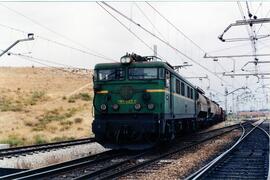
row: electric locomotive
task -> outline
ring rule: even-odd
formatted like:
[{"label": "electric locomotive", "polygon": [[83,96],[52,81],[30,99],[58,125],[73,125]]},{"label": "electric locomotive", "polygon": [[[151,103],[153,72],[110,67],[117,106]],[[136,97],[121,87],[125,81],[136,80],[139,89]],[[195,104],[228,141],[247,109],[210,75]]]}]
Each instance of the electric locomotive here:
[{"label": "electric locomotive", "polygon": [[105,147],[114,148],[126,148],[130,149],[145,148],[162,141],[168,141],[174,139],[176,135],[184,131],[190,131],[195,130],[200,125],[206,125],[223,119],[224,113],[218,104],[207,98],[202,90],[194,86],[175,71],[173,66],[166,62],[160,61],[157,57],[151,56],[144,57],[134,54],[127,54],[121,58],[119,63],[103,63],[95,65],[94,74],[94,97],[93,101],[94,111],[94,120],[92,126],[92,130],[95,135],[96,140]]}]

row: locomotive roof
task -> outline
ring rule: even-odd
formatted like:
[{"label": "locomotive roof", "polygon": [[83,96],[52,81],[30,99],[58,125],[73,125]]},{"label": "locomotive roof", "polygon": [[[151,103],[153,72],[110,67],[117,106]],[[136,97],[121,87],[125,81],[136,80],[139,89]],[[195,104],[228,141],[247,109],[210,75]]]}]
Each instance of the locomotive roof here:
[{"label": "locomotive roof", "polygon": [[96,64],[95,69],[101,69],[120,67],[128,67],[126,66],[133,67],[164,67],[164,64],[166,63],[159,61],[150,61],[152,62],[146,61],[148,62],[133,62],[127,65],[128,64],[116,63],[102,63]]},{"label": "locomotive roof", "polygon": [[161,61],[147,61],[145,62],[133,62],[129,64],[115,63],[102,63],[96,64],[94,69],[104,69],[115,68],[124,67],[122,68],[129,67],[163,67],[170,71],[172,73],[177,76],[186,83],[195,89],[197,88],[185,78],[182,76],[172,68],[174,67],[169,64],[169,63]]}]

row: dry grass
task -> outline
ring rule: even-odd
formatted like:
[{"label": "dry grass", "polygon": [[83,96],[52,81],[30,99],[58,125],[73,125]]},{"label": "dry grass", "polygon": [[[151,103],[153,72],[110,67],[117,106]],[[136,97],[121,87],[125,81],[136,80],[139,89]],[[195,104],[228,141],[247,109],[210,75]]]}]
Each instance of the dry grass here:
[{"label": "dry grass", "polygon": [[23,104],[19,101],[14,102],[10,99],[3,97],[1,97],[0,100],[0,111],[2,112],[11,111],[15,112],[20,111],[22,111],[23,107]]},{"label": "dry grass", "polygon": [[[91,95],[87,93],[78,93],[80,94],[76,94],[69,97],[68,100],[69,103],[75,103],[76,101],[76,100],[91,101],[92,99]],[[64,95],[62,99],[65,100],[66,98]]]},{"label": "dry grass", "polygon": [[10,134],[9,136],[4,139],[3,138],[0,142],[0,144],[8,144],[12,147],[25,145],[25,138],[20,137],[18,134]]},{"label": "dry grass", "polygon": [[[74,91],[91,82],[91,72],[87,73],[89,78],[83,78],[80,76],[48,68],[18,68],[0,67],[0,141],[13,144],[15,146],[30,144],[36,144],[64,139],[86,137],[91,135],[90,128],[91,130],[92,117],[91,113],[92,89],[90,86],[73,94]],[[72,103],[68,102],[71,98]],[[16,137],[24,137],[22,138],[14,138]]]}]

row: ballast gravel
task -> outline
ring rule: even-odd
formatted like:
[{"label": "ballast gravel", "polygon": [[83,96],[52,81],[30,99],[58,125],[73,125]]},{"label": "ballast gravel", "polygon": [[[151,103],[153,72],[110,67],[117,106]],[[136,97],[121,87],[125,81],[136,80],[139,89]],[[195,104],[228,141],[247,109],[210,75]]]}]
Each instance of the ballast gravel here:
[{"label": "ballast gravel", "polygon": [[[161,160],[157,164],[151,165],[144,169],[129,175],[128,175],[127,179],[139,179],[143,178],[144,180],[161,179],[183,179],[205,165],[217,156],[230,147],[233,143],[237,141],[241,134],[241,130],[235,130],[230,133],[223,135],[219,137],[214,140],[210,140],[204,143],[200,144],[193,148],[189,149],[174,156],[170,158]],[[124,176],[122,179],[126,179]]]},{"label": "ballast gravel", "polygon": [[86,144],[82,145],[72,146],[65,148],[58,149],[47,151],[49,152],[40,152],[32,154],[27,154],[24,156],[13,157],[9,158],[5,158],[0,160],[0,167],[2,168],[6,168],[27,169],[33,169],[42,167],[67,161],[79,158],[98,153],[105,151],[107,150],[100,145],[101,144],[95,143],[89,143],[91,144]]},{"label": "ballast gravel", "polygon": [[238,124],[242,121],[236,120],[232,121],[224,121],[214,125],[199,132],[206,132],[217,129],[233,125]]}]

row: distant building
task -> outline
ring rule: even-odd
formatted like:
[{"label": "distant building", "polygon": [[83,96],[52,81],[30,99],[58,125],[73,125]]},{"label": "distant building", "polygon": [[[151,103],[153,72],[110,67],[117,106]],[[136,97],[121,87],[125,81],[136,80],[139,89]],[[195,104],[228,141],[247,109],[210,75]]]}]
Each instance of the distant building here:
[{"label": "distant building", "polygon": [[261,111],[242,111],[238,112],[238,116],[247,117],[245,118],[252,117],[263,117],[270,116],[270,112],[269,110],[263,111],[259,110]]}]

